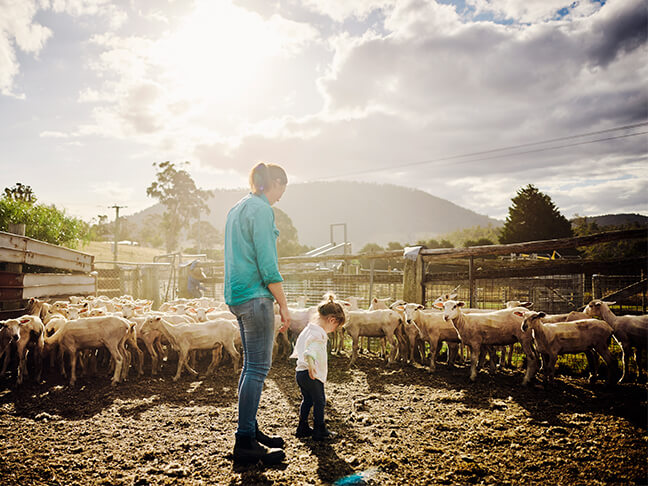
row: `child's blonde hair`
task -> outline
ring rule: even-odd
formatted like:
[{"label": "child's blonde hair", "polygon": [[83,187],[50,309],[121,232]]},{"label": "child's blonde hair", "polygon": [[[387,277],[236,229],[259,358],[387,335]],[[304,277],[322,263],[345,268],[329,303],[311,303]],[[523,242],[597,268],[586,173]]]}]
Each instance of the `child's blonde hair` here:
[{"label": "child's blonde hair", "polygon": [[324,295],[324,299],[318,307],[318,312],[320,316],[325,318],[330,317],[334,317],[339,323],[341,326],[345,321],[346,317],[344,311],[342,307],[339,303],[335,301],[335,295],[332,293],[328,293]]}]

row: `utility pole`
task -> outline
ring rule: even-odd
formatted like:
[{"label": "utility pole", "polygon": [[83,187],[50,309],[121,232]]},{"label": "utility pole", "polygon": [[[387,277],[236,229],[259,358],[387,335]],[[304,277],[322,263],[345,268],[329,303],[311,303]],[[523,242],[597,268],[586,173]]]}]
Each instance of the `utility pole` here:
[{"label": "utility pole", "polygon": [[118,251],[119,229],[119,211],[121,208],[125,208],[128,206],[120,206],[116,204],[110,207],[111,208],[115,209],[116,213],[115,221],[114,238],[113,254],[114,258],[114,262],[118,262]]}]

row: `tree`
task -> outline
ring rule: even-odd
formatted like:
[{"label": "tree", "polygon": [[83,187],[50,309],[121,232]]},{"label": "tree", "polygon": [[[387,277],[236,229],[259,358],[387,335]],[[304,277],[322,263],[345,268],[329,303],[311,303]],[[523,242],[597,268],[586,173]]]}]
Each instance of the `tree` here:
[{"label": "tree", "polygon": [[209,208],[205,202],[212,195],[211,191],[197,188],[189,173],[182,169],[177,169],[174,163],[167,161],[160,163],[154,163],[153,166],[158,168],[156,179],[147,189],[147,196],[157,198],[165,208],[163,216],[163,227],[166,233],[166,247],[168,252],[175,251],[178,247],[179,237],[182,230],[187,228],[192,220],[198,219],[199,212],[203,210],[209,214]]},{"label": "tree", "polygon": [[489,223],[486,227],[478,226],[460,229],[443,235],[442,238],[446,239],[451,242],[457,247],[466,246],[465,244],[466,240],[475,241],[486,239],[494,242],[499,241],[501,227],[495,227]]},{"label": "tree", "polygon": [[[581,248],[580,251],[584,257],[598,260],[613,259],[634,258],[645,257],[648,253],[648,245],[646,239],[633,239],[631,240],[624,240],[594,245]],[[614,225],[600,226],[594,221],[588,221],[588,218],[576,215],[573,224],[574,232],[575,236],[584,236],[607,231],[637,229],[644,228],[648,233],[648,227],[637,222],[629,223],[621,225]]]},{"label": "tree", "polygon": [[72,248],[77,248],[80,239],[88,239],[89,225],[82,220],[66,215],[64,210],[59,210],[53,205],[49,206],[33,203],[36,199],[32,194],[29,198],[18,197],[10,191],[5,190],[4,195],[0,201],[0,231],[7,231],[10,224],[25,224],[25,230],[26,236],[53,244],[62,245]]},{"label": "tree", "polygon": [[430,249],[439,248],[454,248],[453,243],[446,239],[442,239],[440,242],[435,239],[431,239],[427,240],[422,239],[417,242],[417,245],[425,246]]},{"label": "tree", "polygon": [[202,220],[194,223],[191,227],[188,234],[188,238],[194,242],[197,249],[198,247],[205,248],[212,248],[223,242],[223,236],[220,231],[207,221],[202,221]]},{"label": "tree", "polygon": [[551,239],[571,237],[573,234],[570,222],[560,213],[549,196],[540,192],[534,185],[530,184],[518,191],[516,196],[512,200],[512,204],[509,208],[507,217],[499,239],[500,243],[504,244]]},{"label": "tree", "polygon": [[150,214],[145,217],[142,225],[140,226],[138,234],[138,240],[142,243],[154,248],[162,248],[164,241],[164,233],[161,229],[163,224],[163,220],[162,215],[156,214]]},{"label": "tree", "polygon": [[33,192],[30,186],[17,182],[13,188],[4,188],[4,197],[12,200],[25,202],[31,204],[36,203],[36,197]]},{"label": "tree", "polygon": [[290,218],[285,212],[278,208],[274,207],[273,209],[275,214],[275,223],[280,233],[277,242],[277,249],[279,257],[293,256],[300,255],[310,250],[311,248],[305,245],[300,245],[298,238],[298,233]]},{"label": "tree", "polygon": [[487,238],[480,238],[476,240],[466,240],[463,245],[464,247],[477,246],[483,246],[494,245],[494,242]]}]

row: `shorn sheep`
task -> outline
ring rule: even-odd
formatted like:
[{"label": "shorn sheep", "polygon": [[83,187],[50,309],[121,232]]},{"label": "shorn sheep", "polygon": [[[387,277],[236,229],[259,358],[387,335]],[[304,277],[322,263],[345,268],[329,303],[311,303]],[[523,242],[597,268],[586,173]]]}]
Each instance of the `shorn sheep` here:
[{"label": "shorn sheep", "polygon": [[[641,375],[641,358],[642,352],[648,345],[648,315],[631,315],[617,316],[610,310],[610,306],[616,303],[597,300],[593,300],[585,307],[585,313],[590,316],[600,316],[612,328],[615,337],[621,345],[623,354],[622,358],[623,366],[623,370],[622,375],[619,381],[624,382],[630,380],[628,368],[630,356],[634,354],[639,375]],[[646,369],[645,364],[642,368]]]}]

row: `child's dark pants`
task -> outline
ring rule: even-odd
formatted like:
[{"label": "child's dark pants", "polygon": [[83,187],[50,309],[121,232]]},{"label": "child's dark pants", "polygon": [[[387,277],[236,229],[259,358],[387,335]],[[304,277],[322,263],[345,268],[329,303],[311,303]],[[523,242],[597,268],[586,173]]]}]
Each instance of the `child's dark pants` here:
[{"label": "child's dark pants", "polygon": [[324,425],[324,410],[326,398],[325,399],[324,385],[321,381],[311,379],[308,370],[296,371],[296,381],[300,388],[303,398],[300,408],[300,423],[307,423],[309,414],[311,407],[313,408],[314,426],[320,426]]}]

